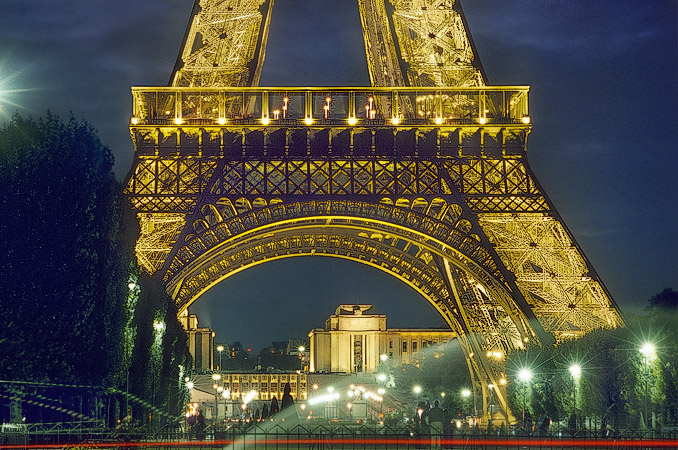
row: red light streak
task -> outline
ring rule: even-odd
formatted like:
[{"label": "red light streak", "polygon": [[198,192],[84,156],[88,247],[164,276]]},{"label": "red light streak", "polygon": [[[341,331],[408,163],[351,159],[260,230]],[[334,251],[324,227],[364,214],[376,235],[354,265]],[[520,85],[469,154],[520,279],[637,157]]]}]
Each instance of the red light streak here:
[{"label": "red light streak", "polygon": [[[221,447],[246,443],[252,445],[291,445],[335,444],[390,445],[419,445],[428,447],[431,443],[431,439],[427,438],[327,438],[323,437],[315,438],[259,439],[254,434],[235,440],[183,441],[143,442],[95,442],[64,444],[42,444],[26,445],[22,444],[0,445],[0,449],[66,449],[70,447],[85,448],[128,448],[143,447],[150,448],[202,446],[207,447]],[[489,449],[503,447],[520,447],[561,448],[565,447],[579,448],[678,448],[678,440],[662,439],[572,439],[536,438],[489,438],[468,436],[464,438],[441,439],[441,445],[446,446],[458,446],[471,449],[481,447]]]}]

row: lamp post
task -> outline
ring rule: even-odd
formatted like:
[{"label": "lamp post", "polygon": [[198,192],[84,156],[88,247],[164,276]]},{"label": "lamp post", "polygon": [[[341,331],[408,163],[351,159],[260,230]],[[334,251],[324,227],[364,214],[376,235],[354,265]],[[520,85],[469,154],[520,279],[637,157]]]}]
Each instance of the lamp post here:
[{"label": "lamp post", "polygon": [[419,402],[420,396],[422,390],[421,386],[417,385],[416,384],[413,388],[413,392],[417,395],[417,403]]},{"label": "lamp post", "polygon": [[218,345],[217,348],[216,348],[219,353],[219,365],[218,370],[221,371],[222,369],[222,353],[224,350],[224,346],[222,345]]},{"label": "lamp post", "polygon": [[468,389],[462,389],[461,393],[463,400],[463,407],[464,405],[463,411],[465,417],[467,415],[468,405],[468,399],[471,395],[471,391]]},{"label": "lamp post", "polygon": [[574,429],[572,431],[574,432],[576,429],[576,412],[577,392],[579,380],[581,376],[581,366],[575,363],[571,365],[568,369],[571,375],[573,383],[573,408],[572,412]]},{"label": "lamp post", "polygon": [[648,410],[649,388],[650,367],[651,363],[656,357],[656,349],[653,343],[649,342],[644,342],[639,350],[643,357],[644,398],[644,421],[647,428],[648,426]]},{"label": "lamp post", "polygon": [[377,391],[380,397],[379,401],[380,411],[380,418],[382,418],[383,420],[382,414],[383,396],[385,395],[386,391],[383,387],[379,387]]},{"label": "lamp post", "polygon": [[220,387],[218,384],[219,380],[221,379],[221,375],[217,373],[213,373],[212,376],[213,382],[213,387],[215,390],[215,398],[214,413],[213,418],[214,416],[214,420],[215,424],[217,420],[216,418],[218,413],[218,398],[219,392],[218,388]]},{"label": "lamp post", "polygon": [[523,429],[527,428],[526,427],[525,416],[526,402],[526,398],[527,388],[528,384],[532,378],[532,373],[530,369],[526,368],[521,368],[518,374],[519,379],[523,384],[523,396],[522,413]]},{"label": "lamp post", "polygon": [[488,407],[488,429],[491,429],[492,425],[493,416],[494,396],[494,391],[495,385],[493,384],[488,384],[489,394],[490,392],[490,399]]},{"label": "lamp post", "polygon": [[304,368],[303,365],[303,354],[305,350],[305,347],[303,346],[299,346],[298,349],[298,353],[300,361],[300,369],[302,372]]}]

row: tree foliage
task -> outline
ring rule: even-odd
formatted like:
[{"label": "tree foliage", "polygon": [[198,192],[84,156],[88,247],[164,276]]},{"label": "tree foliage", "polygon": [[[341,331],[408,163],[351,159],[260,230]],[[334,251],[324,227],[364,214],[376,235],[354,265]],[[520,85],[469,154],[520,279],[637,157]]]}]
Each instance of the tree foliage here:
[{"label": "tree foliage", "polygon": [[144,400],[144,404],[133,403],[131,409],[138,422],[144,422],[148,416],[148,412],[155,413],[147,405],[175,417],[182,415],[185,404],[183,378],[191,369],[192,360],[187,345],[187,334],[177,319],[177,310],[175,304],[165,291],[161,279],[143,274],[138,279],[140,294],[133,321],[135,339],[129,376],[129,391],[136,398]]},{"label": "tree foliage", "polygon": [[[178,321],[176,308],[163,289],[162,282],[139,274],[134,260],[133,247],[139,230],[134,215],[126,203],[112,170],[113,158],[109,149],[103,146],[90,125],[72,117],[65,121],[49,113],[44,118],[33,120],[16,115],[0,131],[0,202],[4,214],[0,215],[0,249],[5,257],[0,269],[3,291],[0,300],[3,327],[0,332],[0,379],[37,383],[60,383],[68,386],[50,393],[53,401],[76,398],[68,408],[95,416],[103,405],[103,392],[112,387],[137,394],[134,398],[170,414],[181,415],[186,399],[182,381],[190,366],[185,333]],[[108,396],[108,409],[111,416],[121,414],[122,405],[130,402],[122,397]],[[36,406],[34,419],[45,420],[44,412]],[[74,390],[74,385],[94,386],[86,389]],[[135,408],[140,417],[145,408]],[[31,395],[46,396],[35,390]],[[162,330],[153,326],[162,323]]]},{"label": "tree foliage", "polygon": [[[605,422],[614,429],[628,427],[649,426],[653,411],[659,423],[678,424],[678,348],[678,293],[669,288],[653,296],[648,302],[647,316],[629,316],[625,328],[593,331],[576,340],[562,342],[556,347],[532,347],[508,355],[506,366],[510,381],[507,387],[510,408],[516,416],[520,415],[524,397],[528,415],[546,414],[557,421],[563,421],[575,414],[580,428],[584,417],[599,423]],[[525,385],[516,379],[521,367],[529,367],[533,373],[533,379]],[[581,366],[581,377],[576,381],[569,369],[574,364]],[[650,354],[641,353],[641,347],[650,341],[657,351]]]},{"label": "tree foliage", "polygon": [[112,170],[113,160],[110,150],[104,147],[89,124],[72,118],[65,122],[50,113],[40,120],[26,119],[17,115],[0,130],[0,203],[4,212],[0,217],[0,248],[5,256],[0,272],[4,292],[0,299],[3,326],[0,332],[0,376],[6,379],[110,385],[113,381],[122,356],[121,340],[125,298],[127,290],[127,264],[131,258],[131,246],[126,244],[120,218],[124,202]]}]

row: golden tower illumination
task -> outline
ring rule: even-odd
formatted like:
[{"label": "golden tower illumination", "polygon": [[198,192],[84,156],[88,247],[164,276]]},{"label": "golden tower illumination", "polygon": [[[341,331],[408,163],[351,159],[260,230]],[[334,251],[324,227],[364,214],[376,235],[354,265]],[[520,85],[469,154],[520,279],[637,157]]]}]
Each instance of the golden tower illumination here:
[{"label": "golden tower illumination", "polygon": [[390,0],[388,9],[382,0],[358,0],[372,86],[361,88],[258,87],[274,0],[197,0],[169,87],[134,87],[130,129],[136,155],[124,190],[140,216],[141,232],[136,249],[140,265],[151,274],[160,270],[169,292],[182,312],[209,288],[232,275],[260,263],[288,257],[311,255],[345,258],[380,269],[415,289],[441,313],[465,350],[476,393],[488,399],[487,385],[495,385],[494,398],[506,410],[504,355],[531,343],[548,343],[623,324],[619,310],[527,165],[526,142],[532,126],[526,86],[488,86],[458,0]]}]

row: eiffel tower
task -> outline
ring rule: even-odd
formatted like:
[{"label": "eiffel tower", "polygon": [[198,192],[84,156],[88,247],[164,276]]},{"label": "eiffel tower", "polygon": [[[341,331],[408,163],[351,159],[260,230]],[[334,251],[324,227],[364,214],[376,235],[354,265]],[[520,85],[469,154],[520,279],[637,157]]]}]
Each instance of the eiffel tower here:
[{"label": "eiffel tower", "polygon": [[406,283],[432,304],[455,332],[465,352],[476,395],[483,400],[484,412],[492,395],[507,414],[504,357],[509,352],[577,337],[595,329],[624,325],[620,311],[532,173],[526,158],[527,138],[532,126],[528,102],[529,86],[488,86],[458,0],[358,0],[371,87],[258,87],[274,0],[196,0],[181,50],[168,87],[133,87],[133,114],[129,126],[136,153],[124,190],[138,214],[141,231],[135,250],[142,269],[162,277],[181,314],[208,289],[232,275],[264,262],[295,256],[323,256],[344,258],[377,268]]}]

